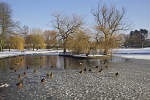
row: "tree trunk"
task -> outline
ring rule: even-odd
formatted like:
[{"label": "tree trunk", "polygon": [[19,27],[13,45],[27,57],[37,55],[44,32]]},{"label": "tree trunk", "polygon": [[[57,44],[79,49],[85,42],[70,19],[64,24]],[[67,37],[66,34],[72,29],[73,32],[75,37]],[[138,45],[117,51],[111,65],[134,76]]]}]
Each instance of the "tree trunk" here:
[{"label": "tree trunk", "polygon": [[2,50],[4,53],[4,46],[2,46]]},{"label": "tree trunk", "polygon": [[34,50],[34,44],[33,46],[33,52]]},{"label": "tree trunk", "polygon": [[104,55],[107,55],[108,53],[108,37],[106,33],[105,35],[105,42],[104,51]]},{"label": "tree trunk", "polygon": [[2,46],[0,44],[0,51],[2,51]]},{"label": "tree trunk", "polygon": [[107,48],[105,48],[104,53],[104,55],[107,55],[108,51]]},{"label": "tree trunk", "polygon": [[64,51],[62,52],[66,53],[66,41],[65,39],[63,45]]},{"label": "tree trunk", "polygon": [[62,52],[66,53],[66,43],[64,43],[64,51]]},{"label": "tree trunk", "polygon": [[10,45],[9,47],[9,52],[10,50]]}]

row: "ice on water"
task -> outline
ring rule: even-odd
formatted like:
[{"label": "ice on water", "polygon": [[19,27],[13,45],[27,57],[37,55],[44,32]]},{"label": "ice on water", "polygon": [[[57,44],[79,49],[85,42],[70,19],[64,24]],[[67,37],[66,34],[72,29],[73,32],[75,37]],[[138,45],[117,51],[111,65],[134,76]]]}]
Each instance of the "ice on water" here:
[{"label": "ice on water", "polygon": [[[36,74],[33,73],[34,69],[26,70],[27,74],[27,76],[23,76],[23,74],[22,74],[22,78],[24,81],[22,88],[20,88],[14,84],[20,81],[17,77],[19,73],[23,73],[25,71],[21,70],[16,74],[10,70],[6,73],[0,75],[0,80],[3,80],[3,83],[7,83],[11,85],[10,86],[4,89],[5,88],[0,88],[0,98],[1,100],[5,99],[8,100],[10,99],[15,100],[20,99],[18,100],[25,99],[29,100],[33,99],[40,100],[42,99],[47,100],[57,100],[61,99],[62,100],[71,99],[78,100],[82,99],[89,100],[93,99],[95,100],[100,99],[102,100],[107,99],[111,100],[116,99],[122,99],[145,100],[150,98],[150,75],[149,70],[150,72],[150,66],[149,68],[150,63],[147,61],[142,62],[144,63],[140,63],[136,60],[132,60],[131,62],[125,63],[112,63],[110,68],[108,69],[104,69],[103,73],[99,73],[98,70],[93,68],[92,72],[85,72],[82,74],[79,73],[80,70],[54,70],[50,69],[49,72],[51,72],[54,74],[54,78],[53,78],[46,76],[46,74],[48,70],[38,69]],[[115,77],[115,74],[116,70],[120,73],[119,77]],[[42,85],[41,80],[43,78],[45,78],[45,81]]]}]

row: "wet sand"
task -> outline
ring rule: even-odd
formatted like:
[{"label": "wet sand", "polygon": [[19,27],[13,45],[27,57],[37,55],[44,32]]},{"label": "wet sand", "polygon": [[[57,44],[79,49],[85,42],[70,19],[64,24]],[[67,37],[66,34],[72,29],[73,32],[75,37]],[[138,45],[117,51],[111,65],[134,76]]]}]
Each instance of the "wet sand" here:
[{"label": "wet sand", "polygon": [[[150,98],[150,62],[147,60],[143,60],[127,59],[126,58],[127,62],[122,63],[116,62],[118,63],[111,63],[107,64],[110,66],[107,70],[105,67],[106,65],[102,64],[101,65],[98,69],[91,67],[92,68],[92,72],[87,71],[82,74],[78,72],[82,70],[81,69],[75,70],[66,70],[58,69],[60,70],[52,69],[46,70],[42,69],[38,69],[36,74],[33,73],[34,69],[32,69],[26,70],[27,74],[27,76],[23,76],[23,74],[24,70],[19,70],[15,75],[14,71],[10,70],[3,74],[0,71],[0,83],[2,84],[7,83],[11,86],[7,87],[0,88],[0,100],[34,100],[32,99],[39,100],[70,100],[68,99],[75,100],[149,100]],[[18,75],[21,74],[24,81],[22,88],[17,87],[19,86],[14,85],[19,82]],[[52,80],[51,78],[46,76],[47,71],[48,73],[52,72],[54,76]],[[45,81],[42,85],[41,80],[44,76]],[[102,73],[98,72],[102,67],[104,70]],[[119,75],[117,78],[115,75],[116,71],[117,73],[118,71]]]}]

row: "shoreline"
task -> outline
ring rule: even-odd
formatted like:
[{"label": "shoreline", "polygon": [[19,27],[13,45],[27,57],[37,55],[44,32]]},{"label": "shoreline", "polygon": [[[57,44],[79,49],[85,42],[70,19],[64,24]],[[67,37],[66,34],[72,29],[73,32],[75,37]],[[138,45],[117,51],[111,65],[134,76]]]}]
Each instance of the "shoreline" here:
[{"label": "shoreline", "polygon": [[[62,54],[63,50],[54,50],[44,49],[34,50],[36,51],[28,50],[24,50],[26,51],[22,53],[21,51],[17,51],[16,49],[11,49],[13,50],[9,51],[7,49],[3,52],[0,52],[0,59],[4,59],[14,57],[28,55],[35,55],[33,54],[41,55],[39,54],[46,55],[57,55],[66,57],[70,57],[82,59],[100,59],[104,57],[105,57],[105,58],[114,56],[126,58],[142,59],[150,60],[150,48],[142,48],[144,49],[140,48],[142,49],[121,49],[117,50],[120,52],[115,53],[117,52],[113,52],[113,55],[112,56],[108,55],[95,55],[91,54],[87,57],[85,54],[77,55],[69,55],[65,54],[65,55]],[[114,51],[116,51],[115,49]]]}]

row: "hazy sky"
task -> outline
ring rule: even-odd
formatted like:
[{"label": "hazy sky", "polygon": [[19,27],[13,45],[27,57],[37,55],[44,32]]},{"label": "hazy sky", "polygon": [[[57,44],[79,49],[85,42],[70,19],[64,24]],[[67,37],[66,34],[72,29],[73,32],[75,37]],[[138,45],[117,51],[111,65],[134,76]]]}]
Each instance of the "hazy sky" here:
[{"label": "hazy sky", "polygon": [[[72,14],[77,13],[75,14],[82,15],[82,14],[86,15],[85,19],[87,24],[91,26],[94,22],[94,18],[91,12],[92,7],[96,7],[98,2],[101,0],[99,0],[0,0],[1,2],[5,2],[11,5],[11,7],[13,11],[13,19],[16,21],[20,21],[21,25],[21,26],[26,25],[30,27],[28,28],[40,28],[43,30],[53,29],[53,28],[47,25],[51,19],[50,13],[51,14],[57,11],[64,11],[65,13]],[[133,30],[137,29],[138,30],[142,29],[140,28],[147,29],[150,33],[150,0],[102,0],[101,1],[103,4],[104,2],[109,5],[112,3],[115,4],[118,10],[122,10],[120,9],[124,6],[126,10],[127,11],[125,16],[132,21],[133,21],[133,26],[134,24]]]}]

